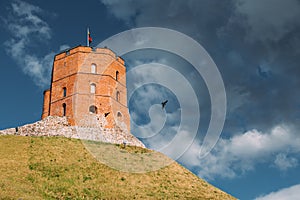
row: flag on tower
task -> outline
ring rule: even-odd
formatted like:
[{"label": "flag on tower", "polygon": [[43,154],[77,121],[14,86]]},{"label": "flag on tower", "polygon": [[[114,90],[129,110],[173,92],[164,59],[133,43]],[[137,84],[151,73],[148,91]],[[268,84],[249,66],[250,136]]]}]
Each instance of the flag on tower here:
[{"label": "flag on tower", "polygon": [[88,27],[87,34],[87,46],[91,46],[90,45],[92,42],[92,38],[90,34],[89,28]]}]

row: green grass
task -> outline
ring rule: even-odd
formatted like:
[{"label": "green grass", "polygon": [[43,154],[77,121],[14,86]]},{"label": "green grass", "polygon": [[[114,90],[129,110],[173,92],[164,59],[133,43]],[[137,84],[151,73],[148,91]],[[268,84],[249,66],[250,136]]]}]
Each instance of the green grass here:
[{"label": "green grass", "polygon": [[[139,167],[143,162],[147,170],[157,167],[162,162],[171,160],[160,154],[143,148],[117,145],[93,142],[83,142],[79,140],[56,137],[33,137],[11,136],[0,136],[0,199],[109,199],[223,199],[234,199],[234,198],[202,180],[175,162],[166,167],[157,170],[144,173],[136,173],[124,172],[115,170],[130,159],[131,163],[128,168],[137,170],[144,169]],[[97,159],[106,159],[110,157],[115,157],[108,163],[118,166],[114,169],[101,163]],[[98,154],[95,158],[89,153]]]}]

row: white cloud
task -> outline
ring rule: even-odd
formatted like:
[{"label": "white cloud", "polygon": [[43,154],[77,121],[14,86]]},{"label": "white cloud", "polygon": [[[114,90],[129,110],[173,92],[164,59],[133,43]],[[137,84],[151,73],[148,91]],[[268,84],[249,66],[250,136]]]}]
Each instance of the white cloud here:
[{"label": "white cloud", "polygon": [[30,54],[30,47],[40,42],[44,42],[51,39],[51,30],[48,24],[40,16],[45,12],[41,8],[19,0],[12,2],[7,19],[3,19],[9,31],[12,38],[4,43],[7,52],[17,63],[21,68],[24,73],[32,78],[35,84],[41,87],[45,87],[49,84],[53,59],[55,54],[54,52],[50,52],[44,56],[38,56],[34,54]]},{"label": "white cloud", "polygon": [[212,152],[202,159],[199,159],[198,155],[199,155],[200,144],[196,143],[190,148],[180,160],[189,167],[195,167],[199,168],[198,175],[201,177],[208,179],[214,179],[215,177],[232,178],[239,174],[255,169],[255,165],[259,163],[266,163],[271,162],[270,167],[274,166],[281,170],[285,170],[298,166],[298,159],[289,155],[300,152],[300,136],[295,134],[286,126],[281,125],[273,128],[270,132],[266,133],[259,132],[258,130],[251,130],[244,133],[236,135],[229,139],[220,139]]},{"label": "white cloud", "polygon": [[24,73],[32,77],[34,82],[39,86],[43,87],[44,86],[48,85],[50,82],[50,77],[52,64],[55,53],[51,52],[42,58],[39,58],[33,55],[24,55],[19,62],[23,62],[24,64],[23,69]]},{"label": "white cloud", "polygon": [[296,158],[290,157],[289,157],[285,154],[283,153],[281,153],[277,155],[275,160],[274,163],[280,170],[287,170],[287,169],[296,167],[298,164],[298,160]]},{"label": "white cloud", "polygon": [[63,46],[62,44],[59,48],[59,51],[62,51],[67,49],[71,47],[70,46],[65,44]]},{"label": "white cloud", "polygon": [[6,22],[7,22],[9,30],[14,34],[14,36],[18,38],[23,37],[27,38],[31,36],[31,34],[37,33],[39,37],[43,39],[47,38],[48,40],[51,36],[51,30],[48,24],[39,17],[44,11],[40,8],[38,7],[22,1],[18,0],[11,3],[11,7],[10,11],[11,16],[9,16]]},{"label": "white cloud", "polygon": [[[140,4],[139,0],[135,2],[131,0],[127,1],[113,0],[102,0],[100,1],[108,7],[108,10],[111,10],[115,16],[116,17],[119,19],[122,19],[128,22],[129,22],[130,18],[136,14]],[[121,8],[123,9],[120,9]]]},{"label": "white cloud", "polygon": [[[137,119],[137,116],[149,114],[150,119],[149,123],[138,126],[132,122],[132,129],[134,134],[138,137],[146,137],[148,141],[144,141],[148,147],[162,152],[174,159],[177,159],[180,155],[186,151],[186,147],[190,145],[197,133],[197,128],[199,121],[198,101],[191,86],[189,85],[189,81],[177,71],[174,68],[159,64],[164,61],[157,61],[157,63],[150,62],[150,63],[137,62],[138,66],[134,68],[127,73],[128,77],[131,81],[127,84],[129,99],[134,90],[136,93],[133,99],[136,103],[131,111],[131,115],[133,120]],[[170,109],[167,111],[162,109],[160,103],[167,99],[169,100],[167,107],[172,106],[176,109]],[[153,84],[157,84],[164,87],[158,89],[150,85]],[[179,108],[173,104],[176,97],[180,107]],[[166,92],[166,88],[173,92],[173,96],[168,96],[172,94]],[[146,84],[148,86],[142,90],[140,87]],[[154,101],[158,105],[152,105]]]},{"label": "white cloud", "polygon": [[[136,89],[145,84],[151,83],[158,84],[170,90],[176,97],[179,103],[182,110],[180,111],[186,113],[183,117],[187,124],[185,128],[187,131],[191,127],[196,123],[198,124],[199,120],[197,121],[199,117],[198,104],[198,100],[193,89],[190,84],[188,78],[184,77],[180,72],[173,68],[166,65],[156,64],[162,62],[158,61],[157,63],[150,63],[144,64],[131,70],[127,74],[127,78],[131,80],[130,82],[127,82],[127,86],[129,98],[130,99],[131,95]],[[168,98],[164,89],[162,88],[159,92],[152,87],[148,87],[148,90],[139,90],[139,96],[135,96],[135,100],[138,102],[137,106],[142,108],[151,105],[150,100],[154,98],[160,99],[162,101]],[[173,102],[168,102],[169,105]]]},{"label": "white cloud", "polygon": [[258,197],[256,200],[298,200],[300,196],[300,184],[296,185],[295,185],[288,188],[285,188],[275,192],[271,192],[270,194]]}]

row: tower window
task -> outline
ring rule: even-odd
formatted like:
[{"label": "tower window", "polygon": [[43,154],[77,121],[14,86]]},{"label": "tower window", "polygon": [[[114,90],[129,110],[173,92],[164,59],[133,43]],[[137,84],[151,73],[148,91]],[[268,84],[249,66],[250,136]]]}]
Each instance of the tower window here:
[{"label": "tower window", "polygon": [[63,97],[66,97],[67,91],[66,87],[63,87]]},{"label": "tower window", "polygon": [[62,104],[63,110],[63,116],[66,116],[66,104],[64,103]]},{"label": "tower window", "polygon": [[90,86],[90,93],[95,94],[96,90],[96,86],[93,82]]},{"label": "tower window", "polygon": [[119,112],[118,111],[117,116],[118,118],[122,118],[122,114]]},{"label": "tower window", "polygon": [[97,114],[97,107],[93,105],[89,107],[89,112],[92,114]]},{"label": "tower window", "polygon": [[91,73],[96,73],[96,66],[97,65],[93,64],[91,66]]},{"label": "tower window", "polygon": [[120,99],[120,92],[118,90],[116,93],[116,99],[119,103]]},{"label": "tower window", "polygon": [[119,73],[120,72],[116,71],[116,81],[118,81],[119,77]]}]

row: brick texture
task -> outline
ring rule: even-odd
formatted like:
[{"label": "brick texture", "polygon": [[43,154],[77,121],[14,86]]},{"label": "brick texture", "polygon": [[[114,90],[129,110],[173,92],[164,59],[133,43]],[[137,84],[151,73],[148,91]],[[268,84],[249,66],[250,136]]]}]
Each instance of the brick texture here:
[{"label": "brick texture", "polygon": [[114,52],[107,48],[95,48],[79,46],[65,51],[56,55],[54,59],[52,75],[51,88],[44,92],[44,101],[42,119],[48,116],[66,116],[69,124],[73,126],[82,126],[82,119],[92,116],[103,116],[107,113],[110,113],[105,117],[107,122],[104,128],[112,128],[122,123],[125,130],[130,132],[130,119],[127,104],[126,71],[124,60],[116,56]]}]

